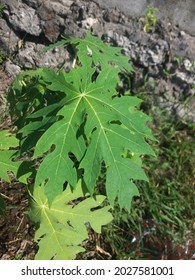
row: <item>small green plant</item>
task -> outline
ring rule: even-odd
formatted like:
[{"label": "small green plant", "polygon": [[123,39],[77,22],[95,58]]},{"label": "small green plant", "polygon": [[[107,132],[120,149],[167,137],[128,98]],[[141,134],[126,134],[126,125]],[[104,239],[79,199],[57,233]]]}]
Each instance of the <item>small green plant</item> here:
[{"label": "small green plant", "polygon": [[3,11],[6,6],[4,3],[0,3],[0,18],[2,15]]},{"label": "small green plant", "polygon": [[[155,155],[146,139],[155,140],[149,128],[145,123],[151,119],[138,108],[141,100],[136,97],[126,95],[120,96],[116,89],[120,81],[119,73],[131,73],[133,69],[127,58],[121,54],[121,49],[104,44],[101,40],[87,32],[85,39],[66,39],[54,45],[72,45],[76,51],[74,67],[67,73],[63,70],[55,71],[51,69],[39,69],[31,71],[26,71],[17,76],[8,91],[8,99],[10,106],[10,113],[17,129],[11,137],[6,130],[1,132],[0,175],[4,180],[9,180],[8,172],[13,172],[17,179],[25,183],[31,182],[29,190],[32,201],[31,205],[30,216],[38,226],[34,239],[39,243],[39,250],[36,256],[37,259],[74,259],[78,253],[83,251],[82,243],[87,237],[87,223],[99,234],[102,226],[107,224],[113,219],[109,210],[114,207],[116,199],[121,209],[125,208],[130,212],[132,197],[140,195],[136,184],[137,180],[149,181],[142,167],[142,155]],[[106,179],[105,195],[96,194],[96,188],[104,166]]]},{"label": "small green plant", "polygon": [[153,31],[154,27],[155,28],[157,20],[158,19],[155,13],[159,10],[151,5],[148,5],[147,7],[146,14],[143,20],[144,22],[144,32],[149,33],[147,32]]},{"label": "small green plant", "polygon": [[0,65],[3,64],[3,63],[6,59],[6,56],[3,50],[0,48]]},{"label": "small green plant", "polygon": [[173,58],[173,61],[176,62],[177,66],[180,67],[182,63],[182,57],[181,57],[177,55],[176,54]]}]

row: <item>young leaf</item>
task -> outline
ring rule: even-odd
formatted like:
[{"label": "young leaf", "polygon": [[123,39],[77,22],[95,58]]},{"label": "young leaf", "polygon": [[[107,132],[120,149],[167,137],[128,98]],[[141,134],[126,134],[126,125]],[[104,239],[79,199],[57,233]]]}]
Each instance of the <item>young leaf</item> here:
[{"label": "young leaf", "polygon": [[112,220],[112,216],[109,211],[110,206],[101,206],[106,197],[98,194],[95,198],[89,197],[84,197],[83,194],[80,181],[73,193],[68,185],[65,191],[55,198],[50,208],[48,204],[47,199],[44,193],[44,186],[34,188],[32,207],[30,213],[32,220],[40,225],[35,234],[35,239],[38,243],[39,249],[35,259],[42,260],[48,260],[52,259],[57,260],[70,259],[74,259],[79,252],[83,252],[82,242],[88,238],[86,224],[90,224],[93,230],[100,234],[101,228]]}]

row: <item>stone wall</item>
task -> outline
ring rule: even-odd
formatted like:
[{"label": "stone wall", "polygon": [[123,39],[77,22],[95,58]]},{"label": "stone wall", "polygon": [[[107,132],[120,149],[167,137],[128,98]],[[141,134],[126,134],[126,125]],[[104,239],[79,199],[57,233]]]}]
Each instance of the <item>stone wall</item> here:
[{"label": "stone wall", "polygon": [[195,121],[194,99],[195,91],[194,87],[195,83],[195,38],[169,21],[158,20],[157,24],[152,33],[143,33],[143,21],[138,17],[131,18],[120,10],[115,8],[103,8],[95,2],[87,0],[70,1],[66,0],[0,0],[0,3],[6,3],[2,18],[0,18],[0,48],[10,57],[5,64],[6,71],[12,76],[18,73],[23,69],[32,69],[36,67],[53,67],[57,68],[65,64],[65,69],[68,69],[72,60],[71,54],[62,48],[57,48],[44,54],[40,52],[44,46],[57,41],[61,35],[68,37],[83,37],[86,31],[89,30],[95,35],[116,46],[122,47],[125,55],[129,56],[136,71],[132,81],[135,90],[138,86],[143,84],[146,76],[151,83],[156,85],[153,89],[157,93],[153,96],[160,106],[168,108],[185,121],[189,119]]},{"label": "stone wall", "polygon": [[195,36],[195,0],[135,0],[119,0],[121,1],[115,0],[95,0],[95,2],[100,4],[103,8],[117,7],[127,15],[133,17],[139,17],[144,16],[147,5],[152,5],[158,8],[159,10],[157,14],[159,19],[163,19],[167,21],[167,22],[171,22],[175,25],[179,26],[179,28],[189,33],[190,34]]}]

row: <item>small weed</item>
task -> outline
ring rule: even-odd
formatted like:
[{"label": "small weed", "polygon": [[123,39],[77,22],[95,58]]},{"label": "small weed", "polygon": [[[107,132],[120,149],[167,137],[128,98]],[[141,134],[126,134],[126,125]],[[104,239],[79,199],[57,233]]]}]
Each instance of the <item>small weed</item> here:
[{"label": "small weed", "polygon": [[18,254],[16,255],[11,259],[14,260],[22,260],[23,258],[22,254]]},{"label": "small weed", "polygon": [[146,10],[146,14],[144,18],[143,19],[144,25],[144,29],[143,27],[144,32],[149,33],[147,32],[153,31],[156,25],[157,19],[158,19],[155,13],[158,12],[158,9],[152,6],[153,5],[148,5]]},{"label": "small weed", "polygon": [[177,55],[176,54],[173,58],[173,61],[176,62],[177,66],[180,67],[182,63],[182,57],[181,57]]},{"label": "small weed", "polygon": [[3,50],[0,48],[0,64],[1,66],[6,59],[6,56]]},{"label": "small weed", "polygon": [[3,11],[6,6],[4,3],[0,3],[0,18],[2,16],[3,12]]}]

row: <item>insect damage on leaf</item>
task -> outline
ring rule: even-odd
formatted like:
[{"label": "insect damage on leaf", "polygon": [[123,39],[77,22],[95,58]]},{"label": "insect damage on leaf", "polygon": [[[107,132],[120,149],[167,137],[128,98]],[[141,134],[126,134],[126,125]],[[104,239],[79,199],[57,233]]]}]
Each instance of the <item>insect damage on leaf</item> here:
[{"label": "insect damage on leaf", "polygon": [[[81,178],[92,196],[96,186],[97,180],[101,172],[103,162],[106,168],[106,192],[109,202],[113,205],[117,198],[121,208],[130,209],[132,197],[139,194],[136,184],[136,180],[148,180],[142,168],[141,155],[155,155],[146,139],[155,140],[146,123],[151,119],[138,109],[141,100],[132,96],[119,96],[117,90],[117,84],[120,80],[119,73],[131,73],[133,70],[128,58],[121,54],[121,48],[112,47],[104,43],[98,38],[87,33],[85,39],[70,39],[61,41],[66,45],[71,43],[76,49],[77,64],[68,73],[63,70],[56,71],[49,69],[40,69],[29,74],[41,87],[41,95],[36,85],[38,100],[38,105],[32,102],[30,110],[25,107],[25,115],[28,111],[28,116],[21,130],[21,149],[34,148],[34,160],[42,157],[35,179],[35,187],[43,185],[50,207],[57,196],[63,193],[64,183],[68,182],[73,189]],[[131,153],[131,157],[124,156],[126,150]],[[56,98],[49,99],[48,96],[52,96]],[[30,89],[26,83],[26,89]]]},{"label": "insect damage on leaf", "polygon": [[[87,33],[84,39],[69,39],[56,43],[52,47],[72,44],[77,54],[74,60],[74,67],[68,72],[61,69],[57,71],[47,68],[25,71],[18,75],[9,88],[8,95],[10,114],[17,129],[16,135],[9,137],[7,130],[0,132],[0,177],[9,181],[8,172],[12,172],[21,181],[26,184],[33,171],[33,189],[31,193],[32,201],[30,211],[30,217],[38,226],[35,236],[35,241],[40,245],[35,259],[74,259],[78,253],[85,251],[81,243],[88,238],[87,230],[89,226],[97,233],[101,233],[101,227],[107,224],[113,219],[110,210],[117,199],[121,209],[130,210],[132,197],[140,194],[136,184],[137,180],[148,180],[142,166],[142,155],[155,155],[147,140],[155,140],[146,123],[151,119],[139,110],[141,100],[128,94],[121,95],[117,90],[121,75],[129,75],[133,70],[128,57],[123,56],[120,48],[112,47],[91,34]],[[104,184],[106,196],[100,195],[95,195],[98,179],[105,175],[105,180]],[[26,153],[29,161],[14,160],[16,151],[21,160]],[[3,214],[4,208],[2,197],[0,197],[0,210]]]},{"label": "insect damage on leaf", "polygon": [[4,180],[8,182],[10,182],[10,179],[9,172],[14,172],[12,173],[16,176],[20,163],[16,162],[13,161],[14,157],[14,155],[16,152],[16,151],[12,149],[16,147],[20,144],[19,143],[18,139],[7,130],[4,130],[0,131],[0,177]]}]

